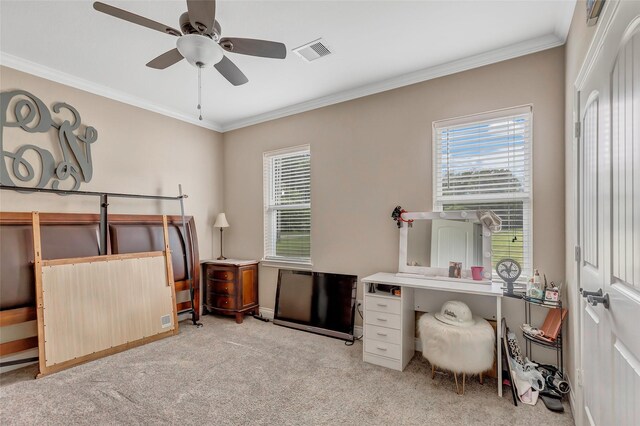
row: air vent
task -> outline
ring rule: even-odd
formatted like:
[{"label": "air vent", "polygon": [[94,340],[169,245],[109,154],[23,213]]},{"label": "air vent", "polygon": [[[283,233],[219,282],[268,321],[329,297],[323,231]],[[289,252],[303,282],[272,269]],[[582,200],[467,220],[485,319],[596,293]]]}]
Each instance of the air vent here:
[{"label": "air vent", "polygon": [[161,327],[164,328],[170,327],[172,322],[171,320],[171,316],[169,315],[163,315],[165,316],[161,316]]},{"label": "air vent", "polygon": [[296,48],[292,50],[306,61],[310,62],[328,55],[332,53],[326,43],[323,39],[318,39],[316,40]]}]

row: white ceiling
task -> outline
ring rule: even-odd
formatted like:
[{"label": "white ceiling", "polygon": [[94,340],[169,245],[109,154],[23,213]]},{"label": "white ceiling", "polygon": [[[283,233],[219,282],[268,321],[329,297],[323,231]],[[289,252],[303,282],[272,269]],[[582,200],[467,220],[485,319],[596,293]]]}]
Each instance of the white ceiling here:
[{"label": "white ceiling", "polygon": [[[184,61],[162,71],[145,67],[148,61],[175,46],[176,38],[96,12],[91,1],[0,1],[0,62],[5,65],[210,128],[224,131],[498,61],[564,44],[576,0],[428,1],[267,1],[243,1],[217,0],[217,16],[224,36],[259,38],[285,42],[289,52],[285,61],[233,54],[228,55],[249,78],[249,83],[235,88],[213,69],[203,74],[204,122],[197,121],[197,70]],[[104,2],[177,28],[179,15],[187,10],[185,1],[113,1]],[[290,50],[322,36],[335,53],[310,63],[305,62]]]}]

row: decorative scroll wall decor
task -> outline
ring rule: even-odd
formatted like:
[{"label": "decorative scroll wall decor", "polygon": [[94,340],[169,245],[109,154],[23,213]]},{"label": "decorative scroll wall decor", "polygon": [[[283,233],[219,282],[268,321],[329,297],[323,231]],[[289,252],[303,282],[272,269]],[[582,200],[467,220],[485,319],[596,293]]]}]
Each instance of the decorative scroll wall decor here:
[{"label": "decorative scroll wall decor", "polygon": [[[44,102],[32,94],[23,90],[14,90],[0,93],[0,116],[2,128],[0,134],[0,184],[8,186],[16,186],[11,177],[23,182],[30,182],[39,175],[35,188],[44,188],[51,182],[52,189],[59,189],[60,183],[71,178],[73,183],[71,190],[77,190],[82,182],[88,182],[92,179],[93,169],[91,154],[91,145],[97,140],[98,132],[93,126],[81,126],[81,117],[77,110],[72,106],[62,102],[54,103],[51,113]],[[63,159],[58,162],[49,150],[33,144],[21,145],[13,153],[4,149],[4,128],[17,127],[29,133],[47,133],[53,128],[57,129],[57,139]],[[37,168],[24,155],[31,151],[38,153],[40,174]],[[71,112],[71,121],[53,116]]]}]

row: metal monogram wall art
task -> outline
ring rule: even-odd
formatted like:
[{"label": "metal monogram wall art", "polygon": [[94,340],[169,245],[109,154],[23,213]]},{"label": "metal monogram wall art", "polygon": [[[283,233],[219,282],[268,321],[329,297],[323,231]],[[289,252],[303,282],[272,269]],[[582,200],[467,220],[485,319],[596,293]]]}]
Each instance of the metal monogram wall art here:
[{"label": "metal monogram wall art", "polygon": [[[12,178],[25,182],[36,181],[35,188],[44,188],[51,183],[51,188],[60,190],[60,183],[72,179],[67,183],[72,184],[71,190],[77,190],[82,182],[88,182],[92,179],[93,169],[91,154],[91,145],[97,141],[98,133],[94,127],[82,126],[80,114],[74,107],[62,102],[55,103],[50,111],[41,99],[23,90],[13,90],[0,93],[1,130],[0,135],[0,184],[7,186],[16,186]],[[53,128],[63,158],[58,162],[52,152],[40,146],[29,144],[20,146],[13,153],[5,149],[5,128],[19,128],[30,133],[48,133]],[[39,160],[39,169],[26,157],[29,152],[35,152]],[[72,119],[61,118],[70,114]],[[32,153],[27,157],[34,158]]]}]

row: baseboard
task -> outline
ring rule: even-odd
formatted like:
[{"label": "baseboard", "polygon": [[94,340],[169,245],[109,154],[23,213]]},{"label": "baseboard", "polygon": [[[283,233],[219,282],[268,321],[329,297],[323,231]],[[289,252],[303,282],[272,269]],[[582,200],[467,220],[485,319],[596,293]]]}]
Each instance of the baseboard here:
[{"label": "baseboard", "polygon": [[363,327],[361,326],[355,325],[354,328],[354,335],[357,339],[358,338],[362,336],[363,336]]},{"label": "baseboard", "polygon": [[260,307],[259,310],[260,314],[265,318],[272,320],[274,319],[274,311],[273,309]]},{"label": "baseboard", "polygon": [[579,420],[577,415],[579,412],[576,405],[575,390],[573,386],[568,375],[567,374],[565,378],[569,385],[570,386],[569,399],[570,409],[574,420],[574,424],[577,426],[579,424],[578,421]]}]

